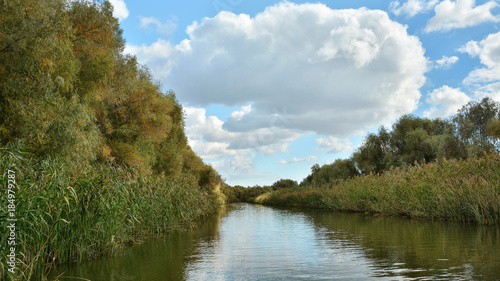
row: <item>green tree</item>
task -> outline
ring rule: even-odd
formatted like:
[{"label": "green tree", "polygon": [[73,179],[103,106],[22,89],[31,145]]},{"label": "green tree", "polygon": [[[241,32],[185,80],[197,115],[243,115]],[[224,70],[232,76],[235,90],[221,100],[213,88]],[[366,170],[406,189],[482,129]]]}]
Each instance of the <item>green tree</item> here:
[{"label": "green tree", "polygon": [[440,119],[431,120],[426,118],[421,118],[410,115],[404,115],[394,124],[390,139],[391,146],[393,150],[393,156],[390,162],[390,166],[414,165],[414,163],[431,162],[443,157],[448,158],[465,158],[467,154],[457,138],[453,136],[453,132],[454,128],[452,123],[446,120]]},{"label": "green tree", "polygon": [[73,52],[73,41],[74,35],[66,3],[58,0],[22,1],[1,1],[0,8],[0,75],[0,132],[3,144],[10,139],[25,139],[37,157],[60,157],[77,170],[76,166],[94,161],[99,153],[102,140],[95,125],[95,116],[92,109],[74,95],[74,84],[77,79],[79,63]]},{"label": "green tree", "polygon": [[281,179],[272,184],[272,186],[271,186],[273,190],[276,190],[298,186],[298,184],[296,181],[289,179]]},{"label": "green tree", "polygon": [[487,127],[487,129],[495,144],[497,151],[500,151],[500,116],[496,118],[491,120],[488,124]]},{"label": "green tree", "polygon": [[380,127],[377,134],[369,134],[366,139],[357,151],[353,154],[352,159],[356,164],[356,165],[363,174],[376,173],[380,173],[387,169],[388,164],[391,160],[393,153],[393,149],[391,146],[391,136],[385,127]]},{"label": "green tree", "polygon": [[494,134],[490,134],[491,128],[495,123],[495,118],[499,119],[500,113],[500,104],[487,97],[479,101],[473,101],[463,106],[453,118],[453,121],[456,127],[456,133],[458,137],[467,147],[470,154],[474,155],[486,151],[490,151],[494,149],[498,141]]},{"label": "green tree", "polygon": [[67,14],[71,20],[73,32],[73,36],[72,40],[74,56],[78,59],[79,65],[78,79],[76,85],[76,90],[80,96],[85,96],[91,92],[95,87],[113,73],[115,60],[120,57],[124,47],[124,41],[118,20],[113,17],[113,7],[109,1],[105,1],[101,3],[94,1],[71,1],[69,10]]},{"label": "green tree", "polygon": [[313,176],[312,183],[317,186],[326,184],[330,184],[336,180],[345,180],[359,175],[360,174],[356,167],[355,168],[354,162],[350,159],[343,160],[338,158],[334,163],[330,164],[326,164],[322,166],[318,172]]},{"label": "green tree", "polygon": [[319,164],[315,163],[311,168],[311,174],[310,174],[305,178],[301,181],[300,186],[308,186],[312,185],[312,181],[314,176],[320,169],[320,168]]}]

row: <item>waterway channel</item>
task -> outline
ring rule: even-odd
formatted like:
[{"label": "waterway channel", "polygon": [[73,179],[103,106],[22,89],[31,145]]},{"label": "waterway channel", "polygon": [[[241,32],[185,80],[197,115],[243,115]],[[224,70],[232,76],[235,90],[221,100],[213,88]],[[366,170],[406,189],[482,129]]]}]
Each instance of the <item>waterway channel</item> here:
[{"label": "waterway channel", "polygon": [[146,240],[141,244],[123,250],[119,255],[81,263],[61,265],[54,270],[52,277],[64,273],[60,280],[123,281],[208,280],[500,280],[500,230],[498,226],[484,226],[468,224],[379,216],[368,214],[339,213],[325,210],[285,209],[248,204],[231,204],[224,207],[216,214],[204,218],[192,230],[175,232],[166,237]]}]

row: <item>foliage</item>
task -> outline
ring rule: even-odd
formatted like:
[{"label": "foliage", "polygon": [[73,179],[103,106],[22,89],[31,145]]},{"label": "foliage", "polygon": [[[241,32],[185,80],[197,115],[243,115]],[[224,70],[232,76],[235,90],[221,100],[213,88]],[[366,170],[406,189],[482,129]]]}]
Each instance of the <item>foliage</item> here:
[{"label": "foliage", "polygon": [[273,190],[277,190],[285,188],[289,188],[293,187],[298,186],[298,183],[296,181],[289,179],[281,179],[272,184],[272,186],[271,186]]},{"label": "foliage", "polygon": [[[172,91],[164,93],[158,83],[153,80],[147,68],[138,64],[136,58],[122,53],[125,42],[109,1],[21,0],[0,0],[0,139],[2,170],[17,168],[20,182],[19,188],[18,217],[23,218],[19,260],[23,279],[41,280],[51,263],[90,258],[106,253],[136,234],[158,234],[209,211],[225,199],[220,190],[222,179],[212,167],[205,164],[189,147],[184,131],[183,110]],[[0,203],[3,215],[7,205],[3,196]],[[27,146],[32,155],[24,155]],[[27,163],[15,162],[24,157]]]},{"label": "foliage", "polygon": [[314,177],[316,174],[320,169],[320,168],[319,164],[314,164],[311,168],[311,174],[309,175],[301,181],[300,186],[304,186],[311,185]]},{"label": "foliage", "polygon": [[472,157],[466,160],[449,160],[407,167],[402,169],[392,169],[381,175],[372,174],[322,186],[303,186],[275,191],[257,199],[258,203],[273,205],[296,206],[301,206],[349,211],[380,213],[390,215],[400,215],[445,220],[472,222],[483,224],[498,224],[500,219],[500,156],[497,152],[479,157]]},{"label": "foliage", "polygon": [[487,97],[477,102],[471,102],[464,106],[454,117],[448,120],[420,118],[410,115],[404,115],[393,124],[390,132],[382,126],[376,134],[369,134],[362,145],[351,157],[358,169],[365,175],[372,173],[382,173],[392,167],[403,167],[420,163],[427,163],[444,159],[464,159],[468,157],[500,149],[500,140],[498,131],[499,123],[500,105]]},{"label": "foliage", "polygon": [[261,186],[245,187],[237,185],[235,186],[223,185],[222,191],[226,198],[226,202],[248,202],[252,203],[260,196],[270,192],[274,189],[270,186]]},{"label": "foliage", "polygon": [[320,166],[316,163],[311,169],[311,173],[296,187],[269,192],[255,198],[255,202],[264,204],[324,208],[339,210],[383,213],[391,215],[400,215],[492,224],[500,223],[500,155],[498,155],[500,138],[500,105],[485,97],[482,101],[468,103],[450,120],[420,118],[410,115],[404,115],[393,124],[390,132],[382,126],[377,133],[369,134],[363,143],[349,160],[337,160],[331,164]]},{"label": "foliage", "polygon": [[334,181],[339,180],[343,180],[347,179],[352,178],[359,175],[359,173],[352,160],[348,159],[347,160],[343,160],[338,159],[334,163],[330,164],[326,164],[317,170],[312,177],[312,184],[318,186],[325,184],[328,184]]},{"label": "foliage", "polygon": [[[54,263],[83,260],[113,253],[118,247],[135,241],[138,235],[158,235],[187,224],[197,217],[215,209],[219,204],[204,191],[179,178],[174,180],[162,177],[145,177],[130,169],[105,165],[97,165],[77,176],[69,170],[63,162],[51,159],[39,160],[34,159],[22,160],[26,154],[11,145],[2,150],[1,161],[2,185],[7,186],[6,169],[16,170],[16,213],[18,230],[16,239],[17,265],[17,279],[22,280],[42,280]],[[7,205],[3,197],[0,203],[0,227],[7,230]],[[6,257],[7,236],[2,235],[0,253]],[[2,279],[7,277],[4,269]],[[2,268],[7,268],[3,260]],[[8,275],[11,281],[14,275]]]},{"label": "foliage", "polygon": [[[122,54],[124,43],[118,21],[112,14],[112,5],[107,1],[70,1],[57,0],[23,1],[2,1],[0,17],[0,70],[3,74],[0,80],[0,124],[1,144],[5,146],[11,139],[23,139],[33,148],[34,157],[41,160],[49,157],[63,161],[76,172],[82,171],[81,166],[88,166],[97,162],[117,165],[133,169],[144,175],[164,175],[171,178],[191,177],[194,172],[193,181],[197,182],[210,169],[189,148],[184,130],[183,110],[172,91],[162,94],[159,83],[154,82],[147,68],[138,64],[136,58]],[[221,181],[215,174],[210,181]]]},{"label": "foliage", "polygon": [[356,163],[357,167],[362,173],[367,174],[372,172],[379,173],[383,171],[387,168],[389,160],[392,155],[392,150],[390,140],[390,135],[385,127],[380,127],[378,133],[379,134],[370,134],[366,137],[365,141],[355,154],[353,155],[352,160]]},{"label": "foliage", "polygon": [[500,105],[489,98],[484,98],[480,101],[473,101],[462,107],[454,117],[453,120],[456,125],[457,134],[462,142],[466,145],[470,154],[473,155],[479,154],[485,151],[491,151],[500,144],[497,136],[498,124],[496,123],[500,118]]}]

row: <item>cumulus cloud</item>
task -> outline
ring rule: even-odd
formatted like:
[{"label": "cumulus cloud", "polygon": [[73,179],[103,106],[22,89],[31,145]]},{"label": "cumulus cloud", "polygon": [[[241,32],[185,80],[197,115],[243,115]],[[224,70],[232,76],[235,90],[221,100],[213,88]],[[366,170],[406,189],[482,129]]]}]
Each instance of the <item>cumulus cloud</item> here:
[{"label": "cumulus cloud", "polygon": [[186,132],[191,140],[203,140],[212,143],[224,143],[229,144],[226,148],[235,150],[250,149],[266,154],[271,154],[279,152],[286,152],[287,147],[282,144],[287,144],[291,141],[302,135],[302,134],[294,130],[283,128],[270,127],[240,132],[229,131],[224,128],[224,122],[215,116],[206,116],[206,110],[202,108],[186,107],[184,111],[186,115]]},{"label": "cumulus cloud", "polygon": [[153,17],[139,17],[140,19],[140,26],[145,29],[148,30],[153,26],[155,31],[163,35],[169,35],[173,33],[177,27],[177,24],[172,21],[168,21],[165,23],[160,22],[159,20]]},{"label": "cumulus cloud", "polygon": [[317,157],[313,155],[303,158],[294,157],[289,161],[282,159],[280,160],[280,164],[286,165],[287,164],[297,163],[302,162],[308,162],[310,163],[318,159],[318,157]]},{"label": "cumulus cloud", "polygon": [[[224,12],[187,27],[188,38],[175,45],[160,39],[152,45],[135,46],[127,44],[126,51],[137,56],[139,61],[150,65],[154,75],[175,91],[186,110],[186,132],[191,146],[204,159],[211,161],[222,174],[230,174],[232,179],[245,174],[257,173],[251,163],[257,154],[271,155],[280,152],[286,152],[291,142],[304,134],[315,133],[326,136],[319,141],[319,149],[331,152],[347,150],[351,144],[343,139],[348,135],[386,123],[417,108],[420,97],[420,88],[424,83],[428,64],[419,38],[407,34],[405,26],[391,20],[384,11],[365,9],[333,10],[322,4],[296,4],[286,2],[270,7],[253,17]],[[241,107],[223,120],[208,115],[202,108],[213,104]]]},{"label": "cumulus cloud", "polygon": [[230,120],[238,121],[241,120],[242,117],[247,114],[251,111],[251,105],[247,105],[249,106],[243,106],[241,111],[236,111],[232,113],[229,117]]},{"label": "cumulus cloud", "polygon": [[482,86],[477,90],[475,94],[476,94],[478,98],[488,97],[498,102],[500,102],[500,82],[495,82],[497,83],[493,83]]},{"label": "cumulus cloud", "polygon": [[352,143],[348,140],[350,139],[340,139],[336,137],[330,136],[329,137],[316,139],[316,142],[319,146],[319,150],[323,150],[328,152],[329,153],[337,153],[349,150],[352,148]]},{"label": "cumulus cloud", "polygon": [[479,55],[481,51],[481,47],[479,45],[477,41],[470,41],[465,44],[465,45],[458,49],[458,51],[464,53],[468,53],[471,57],[475,57]]},{"label": "cumulus cloud", "polygon": [[475,7],[475,0],[459,0],[453,1],[449,0],[445,0],[435,6],[435,16],[428,21],[424,32],[442,31],[446,31],[458,28],[463,28],[478,25],[485,22],[498,22],[500,19],[492,14],[490,11],[499,5],[494,0]]},{"label": "cumulus cloud", "polygon": [[[280,152],[287,152],[289,143],[302,135],[295,131],[286,129],[264,128],[243,132],[232,132],[228,131],[223,128],[224,122],[215,116],[206,116],[206,110],[202,108],[186,107],[184,109],[185,117],[185,130],[189,140],[190,145],[196,153],[206,160],[217,160],[226,159],[224,165],[229,166],[233,171],[248,172],[253,169],[252,160],[256,153],[260,153],[266,155],[271,155]],[[236,115],[240,112],[248,110],[249,106],[243,107],[241,111],[236,111],[231,115]]]},{"label": "cumulus cloud", "polygon": [[409,17],[412,17],[420,13],[426,12],[432,10],[439,1],[437,0],[432,0],[428,1],[422,0],[409,0],[402,5],[401,5],[399,1],[395,1],[390,4],[389,10],[397,16],[405,14]]},{"label": "cumulus cloud", "polygon": [[247,15],[222,12],[213,18],[206,18],[200,23],[195,23],[186,30],[190,37],[176,46],[175,65],[172,69],[170,83],[181,101],[193,106],[206,106],[212,104],[223,104],[229,106],[239,106],[252,104],[251,111],[244,114],[238,112],[238,118],[230,118],[224,124],[225,129],[232,132],[279,126],[284,128],[305,131],[313,131],[320,134],[343,136],[359,130],[370,128],[416,109],[420,96],[419,90],[425,81],[426,61],[424,51],[418,38],[407,34],[406,28],[397,22],[391,21],[385,12],[364,9],[352,10],[333,10],[322,4],[305,4],[299,5],[285,2],[268,8],[253,18]]},{"label": "cumulus cloud", "polygon": [[435,61],[435,68],[449,68],[459,60],[460,59],[456,56],[447,57],[443,55],[444,56],[440,59]]},{"label": "cumulus cloud", "polygon": [[464,84],[477,87],[476,95],[481,96],[490,95],[490,97],[500,102],[500,32],[492,34],[489,34],[486,38],[479,42],[475,41],[470,41],[459,49],[460,52],[467,53],[472,57],[479,57],[480,61],[483,66],[482,68],[478,68],[469,73],[468,77],[463,82]]},{"label": "cumulus cloud", "polygon": [[[271,155],[277,153],[288,152],[288,148],[291,142],[301,136],[301,133],[286,129],[274,127],[264,128],[242,132],[230,132],[223,128],[224,122],[215,116],[207,116],[205,108],[184,107],[185,121],[185,131],[188,138],[188,143],[196,153],[206,161],[210,161],[210,163],[229,184],[238,184],[242,181],[250,181],[256,184],[268,184],[280,177],[269,173],[256,170],[255,165],[255,158],[258,153],[265,155]],[[251,109],[250,105],[244,106],[238,111],[233,112],[228,118],[238,118],[243,114],[248,113]]]},{"label": "cumulus cloud", "polygon": [[459,109],[464,105],[471,101],[471,98],[464,93],[459,89],[449,87],[445,85],[437,89],[434,89],[427,97],[426,101],[431,107],[428,111],[424,112],[424,116],[432,118],[440,118],[445,117],[456,114]]},{"label": "cumulus cloud", "polygon": [[125,19],[129,16],[129,12],[125,3],[124,0],[110,0],[110,2],[113,6],[114,10],[113,11],[113,16],[117,18],[121,21]]},{"label": "cumulus cloud", "polygon": [[464,83],[468,84],[497,81],[500,81],[500,32],[488,35],[485,39],[479,42],[475,41],[470,41],[458,50],[462,52],[467,53],[473,57],[477,56],[485,67],[476,69],[470,73],[468,77],[465,79]]}]

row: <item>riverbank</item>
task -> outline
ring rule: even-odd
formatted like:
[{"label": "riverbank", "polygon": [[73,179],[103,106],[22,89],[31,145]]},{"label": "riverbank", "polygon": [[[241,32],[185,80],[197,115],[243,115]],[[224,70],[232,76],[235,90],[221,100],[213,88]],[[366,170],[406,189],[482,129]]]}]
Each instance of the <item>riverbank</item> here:
[{"label": "riverbank", "polygon": [[126,249],[121,255],[112,258],[59,266],[54,274],[66,272],[66,276],[85,278],[91,280],[125,280],[170,281],[229,280],[374,280],[380,281],[399,280],[496,280],[500,273],[497,260],[500,253],[500,229],[496,227],[484,227],[479,225],[448,223],[433,221],[403,219],[399,217],[371,216],[360,213],[333,212],[317,209],[289,208],[275,208],[254,204],[232,204],[222,208],[220,212],[202,219],[197,228],[192,231],[177,232],[162,239],[146,239],[143,244]]},{"label": "riverbank", "polygon": [[482,224],[496,224],[500,222],[500,154],[495,153],[480,157],[474,157],[463,161],[455,160],[448,160],[398,169],[392,169],[380,175],[373,174],[346,180],[340,180],[323,186],[302,186],[278,190],[263,194],[256,198],[255,202],[266,205],[311,207],[345,211],[366,212],[422,218],[467,222],[472,222]]},{"label": "riverbank", "polygon": [[[43,280],[53,265],[70,261],[81,261],[111,254],[124,245],[132,244],[141,236],[154,237],[188,225],[195,219],[216,209],[220,204],[220,198],[214,193],[199,187],[196,182],[185,179],[170,179],[160,176],[142,176],[132,170],[108,165],[94,165],[76,177],[62,162],[54,160],[37,161],[20,159],[21,155],[5,154],[1,157],[0,166],[3,175],[2,182],[3,187],[14,184],[12,200],[7,204],[7,191],[2,198],[0,228],[5,231],[12,222],[7,220],[7,214],[12,213],[15,225],[13,232],[15,244],[9,243],[7,235],[2,235],[0,243],[2,257],[6,257],[9,253],[6,245],[12,245],[15,255],[14,274],[9,273],[10,265],[4,260],[1,264],[2,280]],[[15,174],[15,183],[8,181],[10,174]]]}]

